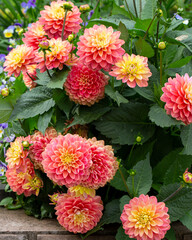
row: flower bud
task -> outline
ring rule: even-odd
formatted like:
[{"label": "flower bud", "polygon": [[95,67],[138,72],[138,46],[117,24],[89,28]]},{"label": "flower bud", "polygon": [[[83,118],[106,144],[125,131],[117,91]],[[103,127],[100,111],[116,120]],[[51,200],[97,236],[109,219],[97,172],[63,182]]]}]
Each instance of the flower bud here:
[{"label": "flower bud", "polygon": [[136,171],[132,169],[128,171],[128,172],[130,176],[135,176],[136,175]]},{"label": "flower bud", "polygon": [[156,11],[157,17],[162,17],[163,15],[163,11],[161,9],[157,9]]},{"label": "flower bud", "polygon": [[39,46],[42,50],[46,50],[49,49],[49,42],[47,40],[43,40],[45,41],[41,41],[39,44]]},{"label": "flower bud", "polygon": [[183,13],[184,9],[182,8],[178,8],[177,12],[179,15]]},{"label": "flower bud", "polygon": [[136,142],[139,143],[141,142],[142,138],[141,136],[137,136],[136,138]]},{"label": "flower bud", "polygon": [[75,35],[74,34],[70,34],[68,37],[68,40],[70,43],[73,42],[73,41],[75,37]]},{"label": "flower bud", "polygon": [[81,13],[85,13],[90,11],[90,6],[87,4],[83,5],[81,5],[80,8],[79,8]]},{"label": "flower bud", "polygon": [[188,168],[187,168],[183,175],[183,180],[187,183],[192,183],[192,173],[188,172]]},{"label": "flower bud", "polygon": [[23,141],[22,144],[24,148],[28,148],[30,144],[29,143],[28,141]]},{"label": "flower bud", "polygon": [[55,193],[52,195],[48,195],[50,199],[51,202],[50,205],[56,205],[59,197],[61,194],[59,193]]},{"label": "flower bud", "polygon": [[7,88],[3,88],[1,91],[1,95],[5,97],[7,97],[9,94],[9,89]]},{"label": "flower bud", "polygon": [[66,10],[71,11],[73,7],[69,2],[65,2],[63,5],[64,10]]},{"label": "flower bud", "polygon": [[159,42],[158,45],[158,49],[163,50],[167,47],[166,46],[165,42]]}]

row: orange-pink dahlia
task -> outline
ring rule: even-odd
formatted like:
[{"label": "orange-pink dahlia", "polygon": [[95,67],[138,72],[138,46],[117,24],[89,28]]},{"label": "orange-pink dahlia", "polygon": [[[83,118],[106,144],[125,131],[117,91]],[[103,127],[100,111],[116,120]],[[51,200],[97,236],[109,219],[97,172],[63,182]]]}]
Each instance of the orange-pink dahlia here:
[{"label": "orange-pink dahlia", "polygon": [[25,160],[28,155],[28,150],[23,148],[22,142],[25,141],[29,141],[30,143],[30,138],[29,136],[25,138],[23,137],[18,137],[14,140],[16,141],[10,143],[10,149],[9,147],[6,153],[6,159],[5,159],[8,164],[9,167],[12,168],[18,168],[22,165],[24,164]]},{"label": "orange-pink dahlia", "polygon": [[[39,20],[39,21],[44,27],[44,29],[50,38],[57,38],[61,37],[64,19],[65,13],[65,9],[64,11],[63,5],[66,1],[59,0],[57,1],[53,1],[50,6],[45,6],[45,10],[44,10],[40,12],[41,16]],[[72,10],[67,12],[67,15],[65,24],[64,39],[65,39],[72,33],[78,33],[80,29],[80,24],[82,23],[82,19],[80,17],[80,12],[77,6],[76,6],[71,2],[67,2],[73,6]]]},{"label": "orange-pink dahlia", "polygon": [[100,220],[102,216],[103,205],[100,197],[98,196],[92,197],[88,196],[87,198],[75,197],[68,194],[63,194],[63,195],[59,197],[58,201],[55,208],[56,212],[57,218],[60,224],[67,230],[74,233],[85,233],[90,230],[94,228]]},{"label": "orange-pink dahlia", "polygon": [[25,37],[22,39],[25,44],[30,47],[33,47],[36,51],[39,47],[39,43],[42,41],[47,39],[46,34],[46,33],[43,28],[43,26],[38,20],[35,24],[34,22],[29,28],[28,26],[28,31],[25,33],[24,34]]},{"label": "orange-pink dahlia", "polygon": [[35,82],[36,78],[36,71],[37,65],[35,64],[33,65],[28,65],[27,68],[27,72],[23,72],[23,80],[26,86],[27,87],[31,90],[32,88],[36,87],[37,83]]},{"label": "orange-pink dahlia", "polygon": [[86,179],[82,182],[82,186],[85,186],[91,188],[98,189],[99,187],[103,187],[108,182],[113,179],[115,175],[118,168],[118,163],[115,157],[114,158],[114,153],[112,147],[108,145],[104,145],[104,141],[97,141],[96,137],[88,140],[89,143],[91,144],[92,160],[93,163],[89,170],[89,175],[87,179]]},{"label": "orange-pink dahlia", "polygon": [[131,56],[127,53],[122,56],[122,58],[117,61],[113,67],[111,72],[109,74],[112,76],[116,77],[117,80],[122,80],[123,83],[127,83],[129,87],[133,88],[137,85],[140,87],[147,87],[149,78],[152,74],[149,69],[148,66],[148,58],[146,57],[141,56],[132,54]]},{"label": "orange-pink dahlia", "polygon": [[24,44],[22,45],[18,45],[16,48],[12,49],[6,57],[5,56],[6,60],[4,63],[4,67],[5,67],[4,71],[8,72],[8,76],[10,76],[13,74],[17,77],[19,76],[21,71],[26,72],[27,70],[27,66],[30,65],[34,64],[35,54],[35,52],[33,48],[31,47],[29,47]]},{"label": "orange-pink dahlia", "polygon": [[45,134],[44,136],[40,131],[36,131],[31,137],[31,142],[32,144],[29,149],[29,154],[30,158],[34,165],[35,169],[39,169],[43,171],[43,168],[42,163],[43,159],[42,154],[45,149],[45,148],[50,141],[54,138],[58,136],[57,131],[52,127],[50,127],[46,129]]},{"label": "orange-pink dahlia", "polygon": [[53,39],[49,40],[50,51],[46,51],[46,64],[44,58],[44,54],[42,51],[36,54],[36,59],[35,59],[38,64],[38,68],[40,69],[40,72],[45,72],[47,67],[47,69],[59,68],[61,71],[63,68],[65,63],[69,60],[70,56],[70,53],[72,49],[72,45],[67,41],[62,41],[61,38],[57,38],[59,39]]},{"label": "orange-pink dahlia", "polygon": [[67,185],[65,186],[70,187],[81,184],[82,180],[87,179],[89,169],[92,164],[91,156],[90,145],[85,139],[77,135],[68,134],[64,136],[59,136],[55,138],[46,146],[45,150],[42,155],[43,159],[42,163],[45,172],[49,178],[59,185]]},{"label": "orange-pink dahlia", "polygon": [[142,194],[138,198],[136,197],[130,200],[129,204],[125,204],[123,212],[121,216],[121,220],[126,234],[131,238],[139,240],[159,240],[163,239],[166,233],[170,228],[170,222],[168,213],[168,209],[163,202],[157,202],[157,198],[153,196],[152,197],[146,196]]},{"label": "orange-pink dahlia", "polygon": [[87,105],[90,106],[97,102],[104,97],[105,91],[105,87],[108,83],[108,78],[104,73],[90,69],[90,68],[79,63],[77,66],[73,66],[70,72],[64,85],[65,89],[66,92],[70,99],[76,103],[83,105]]},{"label": "orange-pink dahlia", "polygon": [[178,120],[180,120],[186,124],[186,125],[192,123],[192,77],[189,77],[188,73],[184,75],[186,76],[181,76],[178,74],[176,74],[176,78],[169,78],[168,81],[162,89],[163,93],[164,92],[162,96],[161,95],[161,100],[166,103],[165,106],[166,111],[168,115],[170,115]]},{"label": "orange-pink dahlia", "polygon": [[80,42],[78,42],[78,49],[77,54],[80,58],[81,63],[82,62],[93,69],[98,70],[103,69],[107,71],[111,70],[112,65],[114,65],[117,61],[125,52],[123,48],[121,47],[124,43],[124,41],[120,39],[119,39],[121,32],[118,31],[114,32],[112,27],[107,28],[103,25],[99,26],[94,24],[93,28],[87,29],[85,30],[84,35],[80,37]]}]

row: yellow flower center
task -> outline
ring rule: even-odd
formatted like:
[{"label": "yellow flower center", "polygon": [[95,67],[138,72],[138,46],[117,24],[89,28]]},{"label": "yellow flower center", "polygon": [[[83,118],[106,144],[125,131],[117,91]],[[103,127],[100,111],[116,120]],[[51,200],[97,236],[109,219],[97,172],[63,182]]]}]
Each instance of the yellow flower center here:
[{"label": "yellow flower center", "polygon": [[7,38],[10,38],[14,35],[10,32],[6,32],[5,34],[4,32],[4,36]]},{"label": "yellow flower center", "polygon": [[109,46],[110,41],[111,37],[109,33],[105,32],[98,32],[95,36],[91,36],[93,37],[92,40],[92,45],[96,47],[98,50],[103,49],[104,49]]},{"label": "yellow flower center", "polygon": [[49,10],[49,15],[50,17],[55,19],[60,20],[64,19],[65,14],[65,10],[62,8],[63,4],[53,3],[55,4],[51,4],[51,8]]},{"label": "yellow flower center", "polygon": [[140,213],[136,219],[137,219],[137,223],[139,226],[140,227],[144,228],[145,226],[150,225],[151,219],[152,219],[149,213],[148,213],[144,211]]},{"label": "yellow flower center", "polygon": [[66,165],[67,165],[75,161],[76,157],[74,156],[76,155],[66,152],[62,154],[60,158],[63,164]]},{"label": "yellow flower center", "polygon": [[83,223],[88,221],[89,219],[84,212],[85,211],[82,211],[78,210],[74,215],[74,223],[75,225],[79,225]]}]

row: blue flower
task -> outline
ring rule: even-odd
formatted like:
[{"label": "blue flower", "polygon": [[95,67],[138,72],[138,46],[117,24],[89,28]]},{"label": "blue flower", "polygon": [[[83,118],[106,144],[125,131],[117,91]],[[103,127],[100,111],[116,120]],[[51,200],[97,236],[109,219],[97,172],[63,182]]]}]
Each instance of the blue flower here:
[{"label": "blue flower", "polygon": [[14,141],[15,137],[14,133],[13,135],[12,133],[11,135],[4,138],[5,143],[6,142],[10,142]]},{"label": "blue flower", "polygon": [[9,80],[9,82],[13,82],[17,79],[14,77],[10,77]]},{"label": "blue flower", "polygon": [[0,66],[0,74],[3,73],[3,68],[4,67]]},{"label": "blue flower", "polygon": [[3,63],[5,60],[5,56],[7,55],[4,54],[0,54],[0,63]]},{"label": "blue flower", "polygon": [[36,4],[36,0],[30,0],[26,3],[27,2],[23,2],[22,1],[21,6],[24,10],[24,13],[26,13],[28,9],[33,8],[37,7],[36,6],[35,2]]},{"label": "blue flower", "polygon": [[4,176],[7,169],[7,165],[1,161],[0,162],[0,176]]},{"label": "blue flower", "polygon": [[89,12],[88,19],[89,20],[90,20],[94,12],[94,10],[92,10]]},{"label": "blue flower", "polygon": [[0,123],[0,127],[2,127],[4,129],[8,128],[8,123],[2,123],[1,125]]}]

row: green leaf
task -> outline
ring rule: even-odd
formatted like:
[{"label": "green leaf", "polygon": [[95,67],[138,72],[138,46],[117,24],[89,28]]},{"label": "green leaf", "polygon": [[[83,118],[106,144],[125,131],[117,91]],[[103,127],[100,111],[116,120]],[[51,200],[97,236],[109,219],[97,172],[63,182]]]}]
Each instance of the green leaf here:
[{"label": "green leaf", "polygon": [[115,101],[116,101],[119,107],[121,103],[128,103],[128,100],[121,95],[118,91],[113,90],[113,88],[109,85],[108,84],[105,88],[105,93]]},{"label": "green leaf", "polygon": [[130,191],[134,196],[138,196],[142,194],[146,194],[150,191],[152,184],[152,169],[150,165],[149,156],[149,154],[148,154],[145,160],[138,162],[132,169],[136,171],[136,175],[134,177],[134,189],[133,191],[132,184],[132,176],[129,176],[127,180],[127,184]]},{"label": "green leaf", "polygon": [[185,225],[188,229],[192,231],[192,208],[190,211],[186,213],[183,217],[179,219],[183,225]]},{"label": "green leaf", "polygon": [[46,112],[43,114],[39,116],[38,122],[37,124],[38,130],[44,134],[46,129],[48,126],[51,120],[54,110],[55,109],[51,109],[47,112]]},{"label": "green leaf", "polygon": [[144,39],[140,37],[135,43],[136,50],[138,55],[139,55],[150,58],[154,56],[155,52],[154,50],[149,43],[147,43]]},{"label": "green leaf", "polygon": [[[44,86],[46,86],[50,81],[51,80],[47,72],[48,71],[46,71],[42,73],[41,74],[39,69],[36,70],[37,74],[37,78],[38,78],[36,81],[37,84]],[[49,71],[51,75],[53,72],[53,71]]]},{"label": "green leaf", "polygon": [[52,98],[52,92],[48,89],[45,87],[41,86],[35,88],[30,91],[28,91],[22,95],[20,99],[17,102],[9,120],[21,119],[23,118],[24,119],[28,118],[33,117],[39,114],[44,114],[42,113],[46,112],[55,105],[55,101]]},{"label": "green leaf", "polygon": [[181,59],[175,62],[171,63],[168,67],[169,68],[179,68],[185,65],[191,61],[192,57],[192,56],[188,56],[186,57]]},{"label": "green leaf", "polygon": [[12,104],[8,102],[4,99],[0,99],[0,123],[2,123],[7,122],[13,110]]},{"label": "green leaf", "polygon": [[104,225],[102,224],[120,223],[121,223],[120,218],[121,212],[120,214],[119,203],[120,205],[119,199],[116,199],[106,204],[104,213],[100,223],[100,224]]},{"label": "green leaf", "polygon": [[[146,19],[142,20],[138,18],[137,20],[136,18],[136,21],[135,28],[144,30],[146,32],[151,22],[151,19]],[[153,35],[154,33],[154,31],[157,25],[157,21],[153,21],[153,22],[149,30],[148,31],[150,35]]]},{"label": "green leaf", "polygon": [[21,125],[18,121],[16,122],[12,122],[12,129],[14,133],[20,136],[26,136],[26,134],[24,130],[21,126]]},{"label": "green leaf", "polygon": [[154,17],[156,8],[157,8],[157,0],[146,0],[146,2],[142,11],[141,16],[142,19],[152,19]]},{"label": "green leaf", "polygon": [[165,239],[170,240],[176,240],[175,232],[172,227],[166,234],[165,237]]},{"label": "green leaf", "polygon": [[7,197],[5,198],[0,202],[0,206],[4,206],[5,207],[13,203],[13,198],[11,197]]},{"label": "green leaf", "polygon": [[134,238],[129,238],[129,236],[125,234],[125,230],[121,227],[123,226],[119,227],[119,228],[116,235],[115,239],[118,240],[129,240]]},{"label": "green leaf", "polygon": [[54,73],[51,79],[47,85],[48,88],[54,88],[52,89],[58,88],[63,89],[63,85],[65,82],[67,77],[70,70],[68,67],[67,69]]},{"label": "green leaf", "polygon": [[[115,176],[114,177],[110,182],[110,185],[118,190],[122,191],[127,192],[127,190],[122,179],[119,171],[117,171]],[[127,170],[123,167],[121,167],[121,170],[125,179],[126,180],[128,176],[128,174]]]},{"label": "green leaf", "polygon": [[165,110],[158,105],[153,105],[150,109],[149,113],[149,117],[152,122],[153,122],[158,126],[162,127],[162,128],[166,127],[170,127],[174,125],[180,125],[180,123],[181,122],[177,121],[168,115],[167,114]]},{"label": "green leaf", "polygon": [[153,135],[155,128],[152,124],[148,122],[148,106],[144,104],[138,103],[133,103],[129,102],[128,104],[121,104],[121,106],[117,108],[114,108],[111,112],[104,115],[101,120],[95,123],[96,129],[109,138],[111,138],[113,143],[121,144],[122,145],[126,144],[131,145],[135,142],[135,140],[138,135],[139,134],[143,136],[143,143],[149,139]]},{"label": "green leaf", "polygon": [[[185,215],[191,210],[192,206],[192,201],[191,203],[192,195],[192,189],[188,188],[183,188],[182,190],[177,193],[174,197],[167,201],[166,202],[166,207],[168,207],[168,212],[170,216],[171,221],[176,221],[183,217]],[[157,196],[159,201],[162,201],[168,197],[177,190],[180,186],[180,184],[176,183],[172,184],[171,184],[162,187],[158,196]]]},{"label": "green leaf", "polygon": [[124,195],[124,196],[120,198],[120,211],[122,212],[124,208],[125,205],[130,203],[128,202],[131,200],[129,196],[128,195]]},{"label": "green leaf", "polygon": [[116,15],[119,14],[123,15],[127,17],[129,17],[129,13],[125,10],[126,9],[119,6],[114,2],[113,3],[112,15]]},{"label": "green leaf", "polygon": [[181,153],[188,155],[192,155],[192,146],[191,148],[192,144],[192,126],[191,124],[187,126],[183,126],[181,129],[181,137],[180,135],[182,143],[184,146],[183,152]]},{"label": "green leaf", "polygon": [[119,24],[118,31],[122,32],[121,33],[120,38],[126,42],[128,40],[129,36],[128,30],[125,25],[125,23],[124,25],[121,21]]}]

